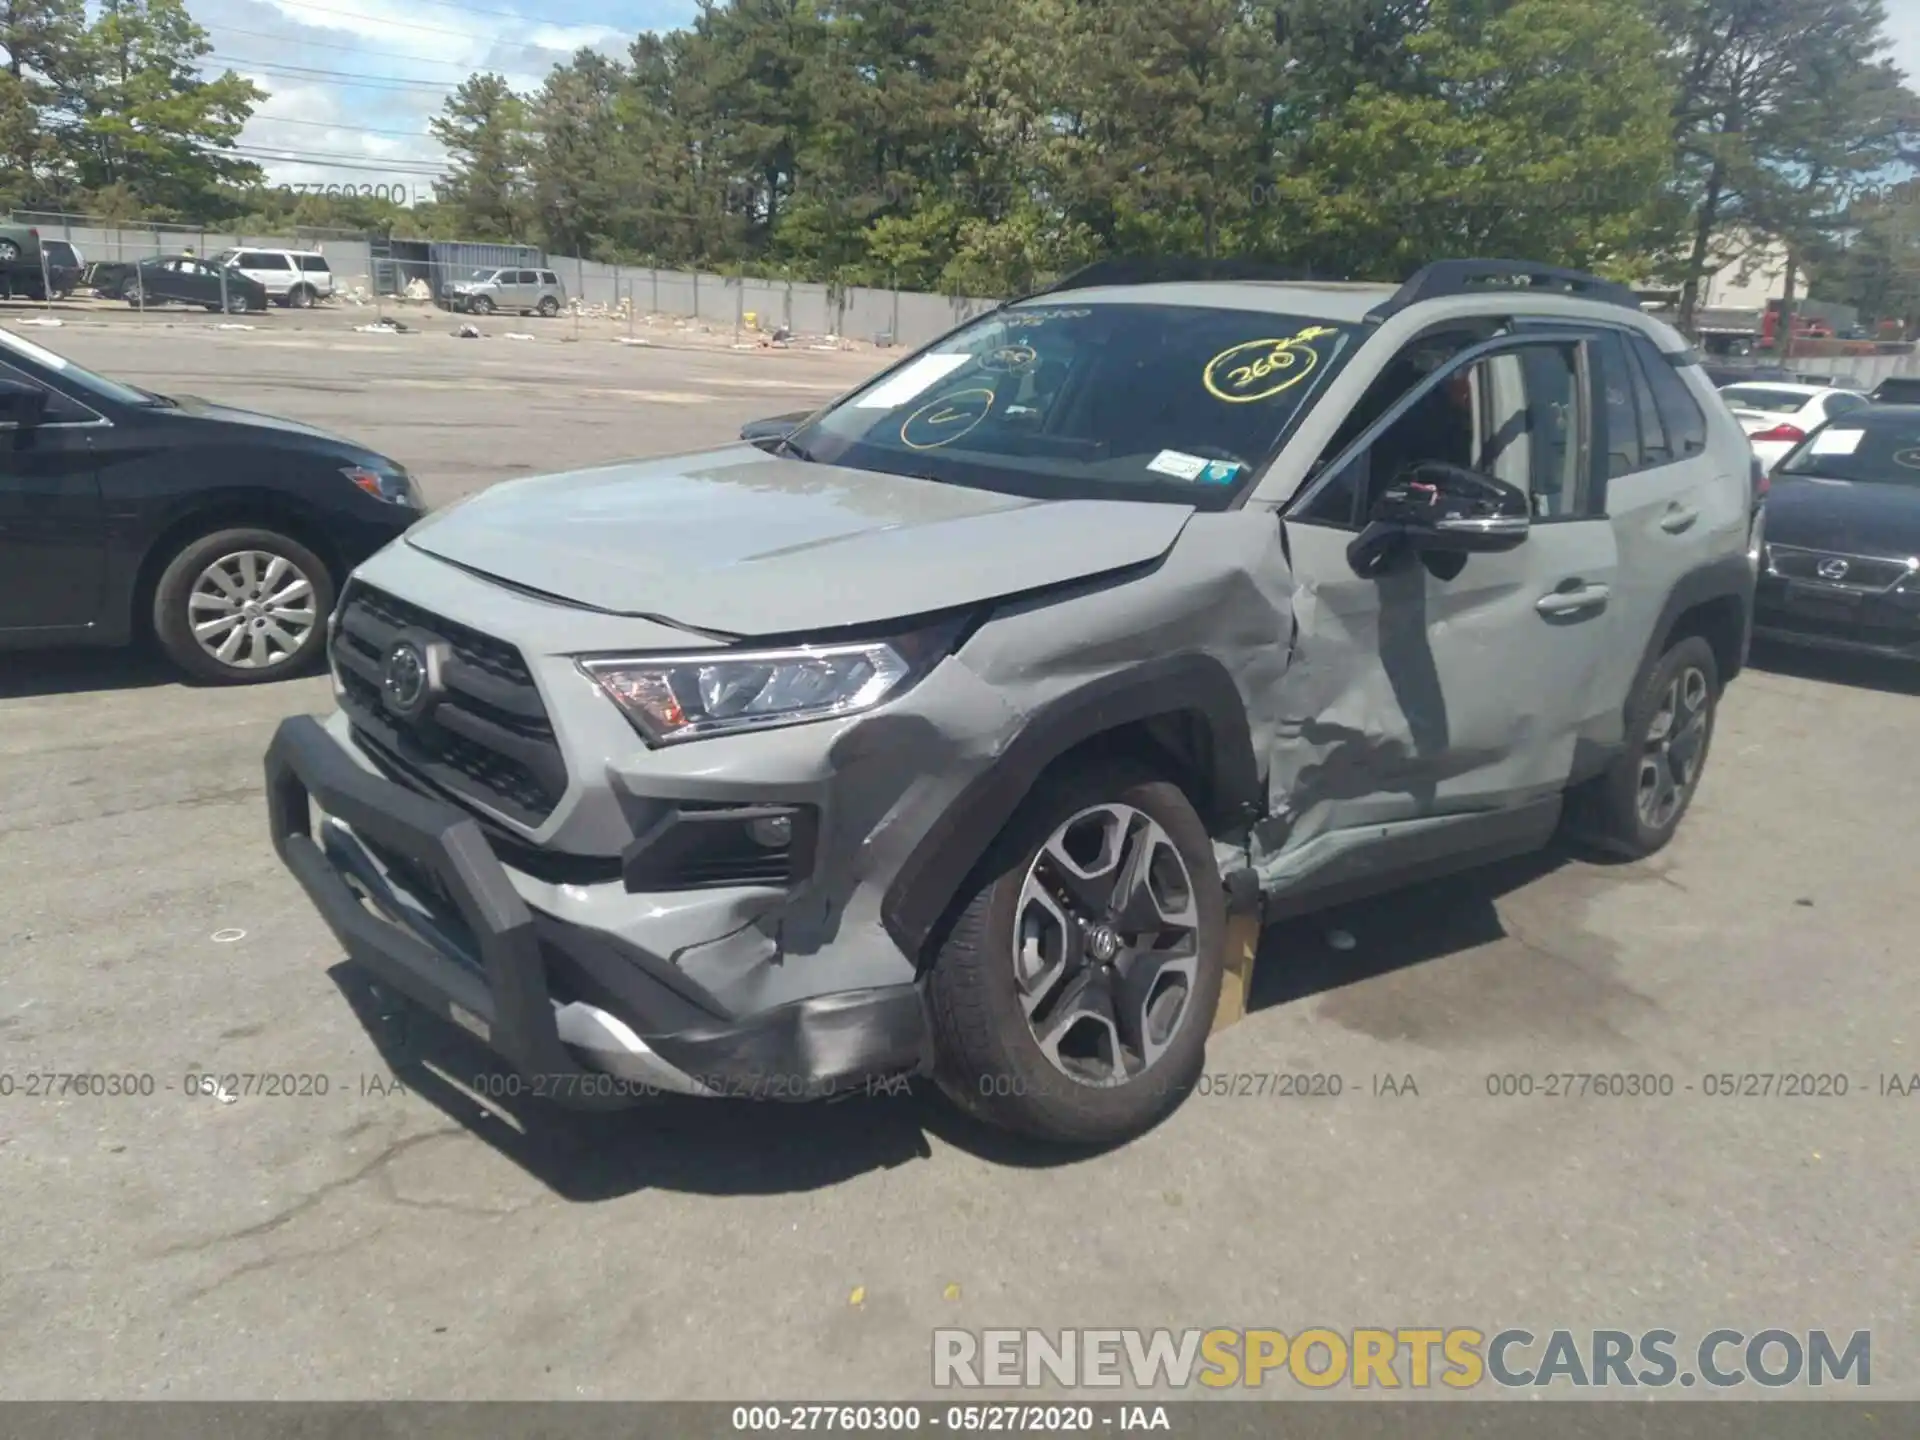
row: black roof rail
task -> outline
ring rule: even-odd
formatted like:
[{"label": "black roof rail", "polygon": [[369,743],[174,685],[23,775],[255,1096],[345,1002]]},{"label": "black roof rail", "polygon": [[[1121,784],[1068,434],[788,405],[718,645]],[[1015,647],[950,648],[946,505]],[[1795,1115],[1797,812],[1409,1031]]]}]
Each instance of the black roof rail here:
[{"label": "black roof rail", "polygon": [[1305,269],[1237,258],[1171,257],[1119,257],[1099,260],[1021,298],[1028,299],[1070,291],[1104,287],[1206,281],[1326,282],[1346,278],[1315,274]]},{"label": "black roof rail", "polygon": [[1522,261],[1497,259],[1444,260],[1426,265],[1405,282],[1395,295],[1369,313],[1368,320],[1378,322],[1423,301],[1487,290],[1555,293],[1619,306],[1639,312],[1643,309],[1639,297],[1630,287],[1580,271]]}]

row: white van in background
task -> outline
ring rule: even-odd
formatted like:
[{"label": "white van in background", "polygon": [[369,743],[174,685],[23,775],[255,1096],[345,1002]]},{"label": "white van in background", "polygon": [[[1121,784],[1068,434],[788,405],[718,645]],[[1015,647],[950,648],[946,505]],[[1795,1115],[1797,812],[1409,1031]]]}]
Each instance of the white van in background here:
[{"label": "white van in background", "polygon": [[231,266],[263,285],[274,303],[297,308],[307,308],[321,300],[331,298],[334,292],[333,279],[326,257],[319,252],[272,249],[230,248],[215,257],[216,263]]}]

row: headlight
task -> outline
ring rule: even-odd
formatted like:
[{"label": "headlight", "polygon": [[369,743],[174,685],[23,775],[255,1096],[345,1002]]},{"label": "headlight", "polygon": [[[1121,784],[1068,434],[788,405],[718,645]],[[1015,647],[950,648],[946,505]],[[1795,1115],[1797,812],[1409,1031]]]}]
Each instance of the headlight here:
[{"label": "headlight", "polygon": [[358,487],[375,498],[393,504],[415,509],[421,508],[418,491],[405,469],[396,465],[389,468],[381,469],[359,466],[344,467],[341,473]]},{"label": "headlight", "polygon": [[579,661],[582,669],[615,702],[651,744],[663,745],[723,734],[843,717],[869,710],[904,692],[947,654],[960,626],[955,622],[887,640],[748,651],[717,650],[694,654],[596,658]]}]

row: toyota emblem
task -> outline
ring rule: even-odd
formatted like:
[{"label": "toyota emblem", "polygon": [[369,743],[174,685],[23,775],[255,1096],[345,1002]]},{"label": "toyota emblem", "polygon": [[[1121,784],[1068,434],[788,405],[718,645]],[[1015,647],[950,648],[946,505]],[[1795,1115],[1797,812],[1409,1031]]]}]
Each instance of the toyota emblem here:
[{"label": "toyota emblem", "polygon": [[1843,559],[1832,558],[1823,560],[1818,564],[1817,573],[1821,578],[1831,581],[1841,581],[1847,576],[1850,570],[1849,562]]},{"label": "toyota emblem", "polygon": [[386,658],[382,676],[382,690],[388,707],[403,715],[416,714],[426,696],[428,688],[428,671],[426,657],[418,647],[406,640],[393,645]]}]

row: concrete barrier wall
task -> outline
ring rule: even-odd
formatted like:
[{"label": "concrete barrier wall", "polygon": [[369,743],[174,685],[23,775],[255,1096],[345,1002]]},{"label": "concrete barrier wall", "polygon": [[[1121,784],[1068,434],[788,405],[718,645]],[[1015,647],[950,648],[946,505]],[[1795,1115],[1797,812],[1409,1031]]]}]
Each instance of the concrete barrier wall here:
[{"label": "concrete barrier wall", "polygon": [[993,299],[850,287],[837,290],[823,284],[733,277],[710,273],[609,265],[554,254],[548,261],[569,292],[587,305],[615,308],[627,303],[639,314],[659,314],[695,319],[718,328],[731,327],[751,314],[764,332],[784,326],[797,335],[837,335],[904,346],[921,346],[999,302]]}]

